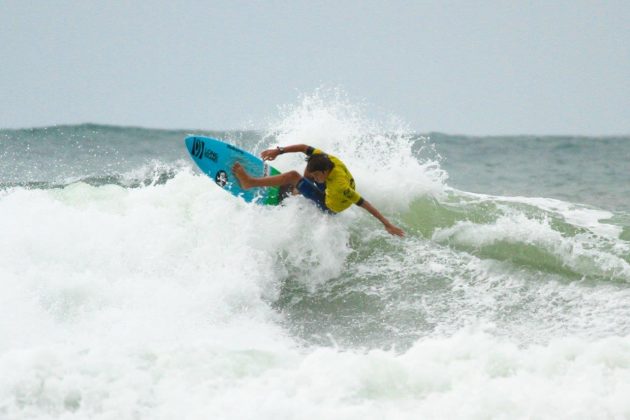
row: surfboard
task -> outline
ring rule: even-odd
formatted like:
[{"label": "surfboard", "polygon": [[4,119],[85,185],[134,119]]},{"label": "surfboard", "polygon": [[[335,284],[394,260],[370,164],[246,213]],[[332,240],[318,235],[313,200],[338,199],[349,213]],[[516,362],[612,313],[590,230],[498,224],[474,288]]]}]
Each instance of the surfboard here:
[{"label": "surfboard", "polygon": [[201,171],[211,178],[218,186],[234,195],[242,198],[246,201],[264,205],[276,205],[280,203],[284,195],[279,187],[254,188],[243,190],[234,176],[231,169],[234,163],[238,161],[250,175],[258,177],[281,174],[279,171],[257,157],[233,145],[214,138],[199,136],[190,136],[185,139],[185,145],[191,157]]}]

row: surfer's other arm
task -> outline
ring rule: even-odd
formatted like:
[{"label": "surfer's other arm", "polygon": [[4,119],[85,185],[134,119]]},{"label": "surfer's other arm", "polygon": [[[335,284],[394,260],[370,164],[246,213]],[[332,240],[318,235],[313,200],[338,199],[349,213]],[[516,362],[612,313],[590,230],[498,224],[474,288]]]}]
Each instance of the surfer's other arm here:
[{"label": "surfer's other arm", "polygon": [[310,146],[303,144],[298,144],[296,145],[292,145],[284,147],[278,147],[273,149],[269,149],[262,152],[261,156],[263,160],[274,160],[278,155],[286,153],[290,153],[301,152],[306,154]]},{"label": "surfer's other arm", "polygon": [[366,210],[376,218],[384,225],[386,229],[390,234],[400,236],[404,236],[404,231],[394,225],[366,200],[362,199],[358,205]]}]

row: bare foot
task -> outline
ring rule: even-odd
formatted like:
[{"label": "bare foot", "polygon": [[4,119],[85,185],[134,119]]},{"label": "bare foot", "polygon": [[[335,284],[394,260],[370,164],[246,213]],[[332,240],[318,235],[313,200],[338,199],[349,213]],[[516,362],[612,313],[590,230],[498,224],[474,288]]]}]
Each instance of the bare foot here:
[{"label": "bare foot", "polygon": [[239,162],[237,162],[232,166],[232,171],[234,175],[237,179],[240,185],[244,189],[248,189],[252,187],[251,178],[246,172],[245,170]]}]

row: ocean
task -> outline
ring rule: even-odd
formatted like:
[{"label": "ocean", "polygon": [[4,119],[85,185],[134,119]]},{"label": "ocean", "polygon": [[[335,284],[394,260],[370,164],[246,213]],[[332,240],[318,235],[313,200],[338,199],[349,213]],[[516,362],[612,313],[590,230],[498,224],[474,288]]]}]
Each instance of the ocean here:
[{"label": "ocean", "polygon": [[[252,131],[167,130],[90,124],[0,131],[0,419],[521,419],[630,418],[630,137],[514,136],[477,137],[415,132],[396,119],[371,117],[357,104],[311,97],[281,111],[268,128]],[[302,197],[292,197],[277,207],[256,206],[225,193],[196,169],[182,142],[189,133],[221,138],[257,153],[268,147],[301,143],[313,145],[340,157],[354,174],[359,192],[408,234],[403,239],[388,235],[379,222],[357,206],[336,216],[324,215]],[[296,154],[280,156],[273,164],[282,171],[304,168],[304,159]]]}]

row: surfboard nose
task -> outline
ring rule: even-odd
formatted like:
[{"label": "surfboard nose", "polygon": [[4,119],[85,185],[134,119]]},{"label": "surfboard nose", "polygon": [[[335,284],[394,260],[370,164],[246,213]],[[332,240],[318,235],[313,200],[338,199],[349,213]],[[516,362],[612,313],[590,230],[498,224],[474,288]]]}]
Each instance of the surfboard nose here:
[{"label": "surfboard nose", "polygon": [[186,147],[190,153],[191,152],[192,152],[194,142],[196,138],[196,136],[189,136],[184,139],[184,140]]},{"label": "surfboard nose", "polygon": [[218,185],[232,194],[241,197],[246,201],[273,205],[278,204],[278,187],[273,187],[264,189],[254,188],[243,190],[232,173],[232,168],[235,162],[239,162],[252,176],[274,175],[280,173],[272,167],[268,166],[259,158],[233,145],[214,138],[198,135],[189,135],[184,140],[189,153],[192,159],[201,171],[211,178]]}]

